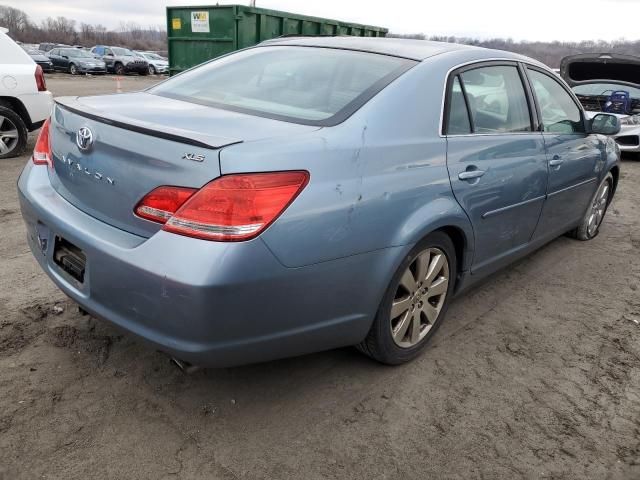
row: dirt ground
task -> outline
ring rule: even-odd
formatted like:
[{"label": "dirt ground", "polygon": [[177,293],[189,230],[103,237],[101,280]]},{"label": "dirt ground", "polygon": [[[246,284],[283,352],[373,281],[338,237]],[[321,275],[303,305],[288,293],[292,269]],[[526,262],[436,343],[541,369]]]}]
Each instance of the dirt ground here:
[{"label": "dirt ground", "polygon": [[[206,370],[187,376],[171,365],[167,357],[97,319],[83,317],[38,267],[27,246],[16,194],[16,180],[28,156],[0,162],[0,479],[322,479],[488,479],[509,478],[598,479],[640,479],[640,189],[640,161],[625,160],[619,190],[597,239],[585,243],[562,238],[488,280],[485,284],[455,301],[429,349],[413,363],[399,367],[383,367],[348,349],[234,369]],[[116,91],[114,77],[86,78],[57,75],[48,77],[49,87],[57,96]],[[122,90],[140,89],[158,79],[125,77]]]}]

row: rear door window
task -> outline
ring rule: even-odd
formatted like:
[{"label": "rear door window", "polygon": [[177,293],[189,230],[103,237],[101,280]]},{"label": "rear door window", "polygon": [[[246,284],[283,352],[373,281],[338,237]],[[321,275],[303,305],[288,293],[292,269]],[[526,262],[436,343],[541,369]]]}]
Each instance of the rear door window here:
[{"label": "rear door window", "polygon": [[535,95],[542,119],[543,127],[545,132],[569,134],[574,133],[585,133],[585,127],[581,110],[568,92],[558,81],[539,71],[528,68],[528,75]]},{"label": "rear door window", "polygon": [[474,133],[509,133],[528,132],[532,131],[531,118],[523,82],[516,66],[499,65],[482,67],[464,71],[460,75],[473,123],[472,128]]}]

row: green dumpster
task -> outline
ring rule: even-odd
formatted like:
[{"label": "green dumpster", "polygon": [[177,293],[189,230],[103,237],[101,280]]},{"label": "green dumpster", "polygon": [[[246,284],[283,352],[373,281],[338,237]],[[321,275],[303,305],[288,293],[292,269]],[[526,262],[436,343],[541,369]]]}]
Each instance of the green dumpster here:
[{"label": "green dumpster", "polygon": [[389,30],[385,28],[351,23],[278,11],[239,5],[218,5],[214,6],[167,7],[167,25],[170,74],[175,74],[218,56],[243,48],[251,46],[265,40],[286,35],[346,35],[376,37],[384,37]]}]

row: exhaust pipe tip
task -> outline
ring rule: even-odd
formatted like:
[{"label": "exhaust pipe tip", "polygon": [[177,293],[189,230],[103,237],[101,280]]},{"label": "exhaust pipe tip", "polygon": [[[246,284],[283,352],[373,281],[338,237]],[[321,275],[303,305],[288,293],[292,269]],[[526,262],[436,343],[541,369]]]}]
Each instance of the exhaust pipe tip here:
[{"label": "exhaust pipe tip", "polygon": [[194,373],[200,369],[200,367],[174,357],[170,357],[171,363],[175,365],[179,370],[188,375]]}]

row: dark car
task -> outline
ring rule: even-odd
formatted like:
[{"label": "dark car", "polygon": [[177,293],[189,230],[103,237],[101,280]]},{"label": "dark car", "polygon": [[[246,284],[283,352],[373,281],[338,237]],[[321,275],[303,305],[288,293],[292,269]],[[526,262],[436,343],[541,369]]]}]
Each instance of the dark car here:
[{"label": "dark car", "polygon": [[29,56],[33,59],[36,64],[41,66],[42,70],[47,73],[54,71],[53,63],[51,61],[46,55],[45,52],[35,49],[25,49]]},{"label": "dark car", "polygon": [[149,66],[148,62],[129,49],[120,47],[114,47],[98,45],[93,47],[91,51],[95,56],[104,60],[107,70],[118,75],[123,75],[127,73],[137,73],[141,75],[149,75]]},{"label": "dark car", "polygon": [[53,64],[54,69],[60,71],[68,72],[74,75],[80,73],[106,73],[106,67],[105,62],[97,58],[88,51],[70,47],[68,48],[55,48],[50,51],[48,55]]}]

